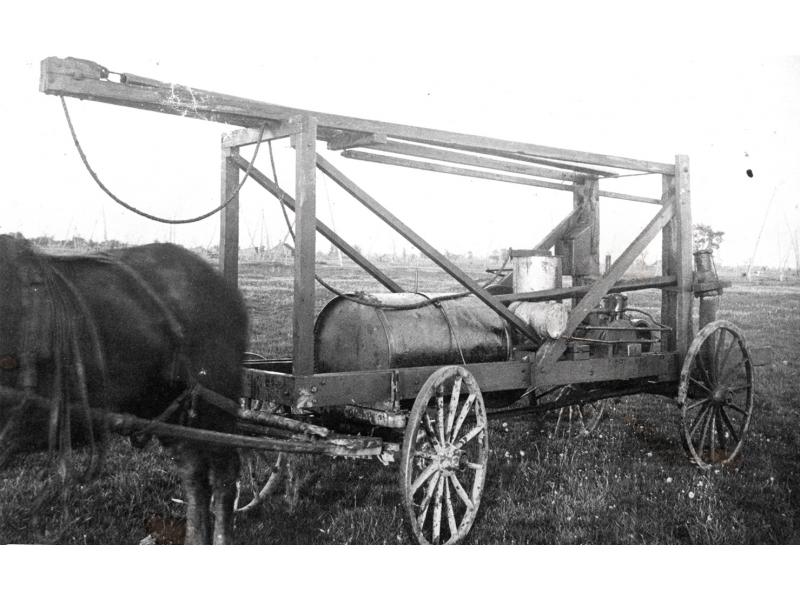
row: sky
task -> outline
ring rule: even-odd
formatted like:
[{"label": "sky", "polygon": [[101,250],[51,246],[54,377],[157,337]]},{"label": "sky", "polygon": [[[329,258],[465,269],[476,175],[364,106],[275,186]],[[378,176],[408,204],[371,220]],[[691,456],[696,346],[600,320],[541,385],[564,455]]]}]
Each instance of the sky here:
[{"label": "sky", "polygon": [[[233,4],[28,2],[6,9],[2,45],[4,92],[0,97],[0,123],[6,138],[0,157],[6,177],[0,232],[145,243],[157,240],[207,247],[218,243],[219,221],[216,216],[198,224],[172,227],[147,221],[113,204],[90,179],[75,152],[58,99],[38,92],[39,62],[47,56],[86,58],[118,71],[289,106],[670,163],[678,153],[690,156],[693,220],[726,232],[717,260],[725,264],[795,265],[790,242],[800,226],[800,50],[794,46],[793,13],[782,4],[709,3],[700,11],[691,3],[673,2],[648,12],[641,3],[572,4],[435,2],[379,3],[266,2]],[[220,135],[233,127],[68,98],[76,130],[93,167],[112,191],[134,206],[168,218],[192,217],[219,204]],[[498,248],[532,246],[571,209],[570,193],[416,171],[344,159],[319,145],[320,152],[440,250],[484,255]],[[399,253],[411,247],[319,173],[317,193],[318,217],[369,253]],[[287,234],[276,200],[250,181],[241,192],[241,246],[279,243]],[[601,202],[601,253],[617,256],[655,212],[657,207],[603,198]],[[600,184],[603,189],[660,197],[661,180],[656,175]],[[275,154],[281,186],[293,192],[293,156],[287,142],[279,142]],[[269,174],[268,155],[264,146],[255,164]],[[661,255],[657,242],[645,252],[649,263]]]}]

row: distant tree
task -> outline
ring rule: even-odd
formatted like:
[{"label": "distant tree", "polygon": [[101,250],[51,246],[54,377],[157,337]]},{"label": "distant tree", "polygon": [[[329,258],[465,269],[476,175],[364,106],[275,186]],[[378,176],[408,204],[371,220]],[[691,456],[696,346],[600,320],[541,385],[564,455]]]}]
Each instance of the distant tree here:
[{"label": "distant tree", "polygon": [[695,251],[709,249],[713,251],[718,250],[723,240],[725,233],[724,231],[718,231],[707,225],[700,223],[694,225],[693,230],[693,243]]}]

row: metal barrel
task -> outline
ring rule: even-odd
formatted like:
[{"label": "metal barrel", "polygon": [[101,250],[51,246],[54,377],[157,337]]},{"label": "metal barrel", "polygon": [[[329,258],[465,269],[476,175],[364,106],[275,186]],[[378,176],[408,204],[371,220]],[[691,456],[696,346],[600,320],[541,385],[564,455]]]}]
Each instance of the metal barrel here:
[{"label": "metal barrel", "polygon": [[508,325],[477,298],[470,296],[405,310],[401,307],[416,304],[427,299],[434,299],[444,294],[400,293],[382,293],[368,296],[370,303],[382,303],[383,307],[369,306],[351,301],[344,297],[337,297],[327,304],[320,313],[315,324],[315,370],[320,373],[387,369],[420,366],[502,361],[511,357],[511,337]]}]

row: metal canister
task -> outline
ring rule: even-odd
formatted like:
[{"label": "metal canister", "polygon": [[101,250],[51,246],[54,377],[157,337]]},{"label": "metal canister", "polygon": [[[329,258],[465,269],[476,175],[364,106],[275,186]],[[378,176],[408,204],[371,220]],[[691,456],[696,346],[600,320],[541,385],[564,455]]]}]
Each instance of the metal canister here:
[{"label": "metal canister", "polygon": [[550,251],[528,250],[515,250],[511,249],[509,254],[512,261],[514,293],[537,291],[560,287],[561,281],[560,258],[551,256]]},{"label": "metal canister", "polygon": [[320,373],[385,369],[432,365],[503,361],[509,359],[511,354],[511,334],[505,322],[477,298],[471,296],[410,309],[403,308],[443,295],[415,293],[382,293],[365,297],[369,302],[378,306],[360,304],[343,297],[335,298],[324,307],[315,322],[315,355],[316,371]]}]

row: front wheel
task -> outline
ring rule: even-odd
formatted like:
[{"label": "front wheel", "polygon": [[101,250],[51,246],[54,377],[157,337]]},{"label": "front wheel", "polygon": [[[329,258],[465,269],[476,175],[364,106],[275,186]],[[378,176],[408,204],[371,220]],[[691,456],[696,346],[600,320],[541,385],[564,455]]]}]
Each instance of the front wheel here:
[{"label": "front wheel", "polygon": [[485,482],[489,452],[488,437],[488,422],[482,395],[475,379],[464,367],[448,366],[438,370],[429,377],[417,396],[408,419],[401,455],[401,489],[412,532],[420,544],[454,544],[465,538],[476,518]]}]

